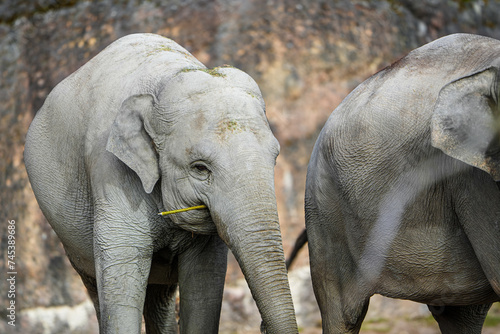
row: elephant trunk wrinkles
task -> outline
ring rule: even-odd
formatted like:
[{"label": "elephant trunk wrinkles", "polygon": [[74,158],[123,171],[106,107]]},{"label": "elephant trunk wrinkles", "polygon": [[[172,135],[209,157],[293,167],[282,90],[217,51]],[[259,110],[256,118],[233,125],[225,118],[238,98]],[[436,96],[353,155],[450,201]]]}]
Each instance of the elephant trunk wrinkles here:
[{"label": "elephant trunk wrinkles", "polygon": [[[257,196],[247,188],[242,191],[235,191],[228,194],[227,202],[223,204],[225,209],[220,211],[218,216],[214,217],[220,236],[224,240],[235,256],[247,281],[265,325],[267,333],[298,333],[293,305],[289,288],[288,278],[285,263],[276,205],[276,201],[273,188],[267,195],[263,195],[261,191]],[[248,201],[241,202],[242,192],[247,194]],[[241,203],[246,203],[242,208]]]}]

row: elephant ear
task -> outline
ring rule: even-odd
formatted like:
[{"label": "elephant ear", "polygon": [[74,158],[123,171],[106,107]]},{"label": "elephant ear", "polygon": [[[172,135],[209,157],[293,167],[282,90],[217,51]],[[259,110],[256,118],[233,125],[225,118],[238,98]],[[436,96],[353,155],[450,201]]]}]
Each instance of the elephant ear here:
[{"label": "elephant ear", "polygon": [[151,193],[160,176],[157,153],[153,145],[153,140],[146,130],[145,121],[152,112],[154,107],[154,97],[150,95],[135,95],[126,99],[123,103],[117,116],[112,125],[107,144],[106,149],[117,157],[136,173],[139,177],[146,193]]},{"label": "elephant ear", "polygon": [[431,134],[432,145],[452,157],[488,172],[496,181],[500,181],[500,157],[499,124],[500,114],[498,101],[499,95],[499,70],[495,67],[491,67],[483,71],[459,79],[448,84],[442,88],[437,99],[432,117]]}]

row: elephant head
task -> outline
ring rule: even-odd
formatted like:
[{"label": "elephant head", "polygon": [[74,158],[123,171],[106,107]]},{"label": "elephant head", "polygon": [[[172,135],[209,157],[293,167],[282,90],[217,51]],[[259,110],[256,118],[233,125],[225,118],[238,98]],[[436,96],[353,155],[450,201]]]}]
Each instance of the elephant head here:
[{"label": "elephant head", "polygon": [[499,67],[491,67],[484,70],[451,82],[441,89],[434,110],[432,121],[431,137],[433,146],[440,149],[447,155],[488,172],[496,181],[500,181],[500,104]]},{"label": "elephant head", "polygon": [[269,127],[265,114],[264,103],[257,85],[247,74],[231,67],[213,68],[184,68],[161,82],[156,94],[134,95],[125,101],[109,135],[107,149],[135,171],[140,178],[146,193],[150,193],[160,179],[164,210],[204,205],[208,208],[169,216],[173,223],[188,231],[203,234],[218,234],[233,252],[238,261],[248,283],[268,331],[274,333],[297,333],[294,313],[284,261],[274,188],[274,168],[279,146]]}]

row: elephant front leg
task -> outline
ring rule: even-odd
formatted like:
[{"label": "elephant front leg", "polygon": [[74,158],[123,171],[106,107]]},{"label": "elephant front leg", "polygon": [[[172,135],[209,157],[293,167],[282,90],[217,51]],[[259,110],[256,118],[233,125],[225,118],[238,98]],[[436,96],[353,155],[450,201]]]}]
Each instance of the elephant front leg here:
[{"label": "elephant front leg", "polygon": [[223,291],[227,265],[227,247],[218,236],[195,236],[200,240],[195,240],[194,246],[183,253],[179,257],[180,328],[180,333],[192,334],[201,333],[218,333],[219,321],[223,295]]},{"label": "elephant front leg", "polygon": [[481,334],[483,323],[492,304],[481,304],[479,305],[457,306],[436,306],[428,305],[429,309],[439,325],[440,329],[443,334]]},{"label": "elephant front leg", "polygon": [[[464,172],[460,177],[460,181],[453,185],[452,192],[454,195],[454,208],[461,225],[467,236],[474,250],[474,254],[478,259],[483,271],[496,295],[500,297],[500,195],[498,183],[494,182],[489,175],[478,169]],[[470,282],[471,286],[476,282]]]},{"label": "elephant front leg", "polygon": [[94,246],[96,273],[100,311],[100,333],[141,333],[142,316],[151,261],[152,252],[151,241],[135,229],[127,232],[124,226],[117,228],[119,224],[100,221],[95,224],[95,232]]}]

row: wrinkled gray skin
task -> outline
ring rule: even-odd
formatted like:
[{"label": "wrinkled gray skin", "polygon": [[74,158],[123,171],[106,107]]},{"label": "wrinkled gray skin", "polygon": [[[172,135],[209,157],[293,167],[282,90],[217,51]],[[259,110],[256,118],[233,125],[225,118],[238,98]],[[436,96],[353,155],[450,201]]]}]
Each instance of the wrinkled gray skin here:
[{"label": "wrinkled gray skin", "polygon": [[370,296],[376,294],[394,298],[408,299],[428,305],[443,333],[480,333],[485,316],[492,303],[500,299],[500,194],[498,182],[500,178],[499,94],[500,41],[473,35],[458,34],[443,38],[415,50],[399,61],[368,79],[354,90],[331,115],[317,140],[308,169],[306,192],[306,223],[314,291],[320,307],[324,333],[357,333],[367,310]]},{"label": "wrinkled gray skin", "polygon": [[[178,283],[180,291],[180,333],[217,333],[226,268],[227,245],[236,256],[255,299],[268,333],[297,333],[297,328],[284,262],[274,189],[274,166],[280,147],[270,130],[264,111],[264,103],[256,83],[245,73],[229,67],[208,70],[184,49],[171,40],[153,34],[134,34],[116,41],[56,87],[50,94],[31,125],[26,139],[25,156],[26,166],[35,195],[44,214],[61,240],[74,267],[81,276],[94,302],[98,315],[101,333],[140,333],[143,311],[148,333],[176,332],[174,291]],[[161,211],[188,207],[207,204],[208,210],[191,211],[163,217],[156,215]]]}]

